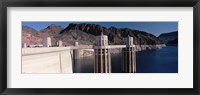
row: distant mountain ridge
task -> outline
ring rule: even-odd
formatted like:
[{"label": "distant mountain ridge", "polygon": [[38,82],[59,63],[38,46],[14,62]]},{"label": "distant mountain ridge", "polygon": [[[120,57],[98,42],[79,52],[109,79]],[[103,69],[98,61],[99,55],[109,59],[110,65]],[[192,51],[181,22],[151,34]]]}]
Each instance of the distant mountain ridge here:
[{"label": "distant mountain ridge", "polygon": [[171,44],[176,45],[174,44],[178,44],[178,31],[175,31],[173,32],[160,34],[158,37],[160,40],[166,44],[170,44],[169,45]]},{"label": "distant mountain ridge", "polygon": [[103,33],[103,34],[108,36],[109,42],[109,44],[123,44],[123,38],[129,36],[133,37],[134,43],[136,45],[142,45],[144,46],[140,46],[145,48],[147,47],[143,45],[151,45],[151,47],[152,48],[154,48],[154,44],[156,48],[157,47],[156,45],[165,44],[161,41],[161,40],[152,34],[148,33],[144,31],[137,30],[125,28],[121,28],[111,27],[107,28],[103,26],[95,24],[86,24],[88,23],[75,24],[71,23],[65,28],[63,28],[60,26],[53,24],[39,31],[27,26],[22,26],[22,28],[23,38],[22,43],[26,43],[27,45],[36,44],[42,44],[42,40],[46,39],[47,37],[51,37],[52,43],[52,45],[55,45],[58,40],[62,40],[63,41],[63,45],[73,45],[76,40],[77,42],[78,40],[79,44],[89,45],[93,45],[95,42],[95,36],[100,35],[102,31]]},{"label": "distant mountain ridge", "polygon": [[177,38],[173,40],[168,42],[167,45],[178,45],[178,38]]}]

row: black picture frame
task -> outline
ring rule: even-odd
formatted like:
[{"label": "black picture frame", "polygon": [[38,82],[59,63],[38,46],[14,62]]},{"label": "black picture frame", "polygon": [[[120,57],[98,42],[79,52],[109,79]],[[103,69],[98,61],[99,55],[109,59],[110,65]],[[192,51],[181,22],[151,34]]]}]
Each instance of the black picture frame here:
[{"label": "black picture frame", "polygon": [[[200,53],[199,52],[200,33],[198,33],[200,30],[200,0],[97,0],[99,1],[91,0],[2,0],[0,3],[0,55],[1,53],[0,62],[0,91],[1,95],[33,95],[37,94],[52,95],[56,94],[57,95],[86,95],[100,94],[131,95],[199,95],[200,87],[199,76],[200,78],[199,62],[198,57]],[[194,56],[193,60],[194,68],[193,72],[194,76],[193,81],[194,87],[192,88],[142,88],[144,89],[136,88],[132,88],[134,89],[128,88],[75,88],[77,89],[69,88],[61,88],[63,89],[55,88],[37,88],[33,89],[25,88],[20,89],[16,88],[7,88],[7,33],[7,7],[70,7],[74,7],[127,7],[193,7],[193,23],[194,21],[193,27],[194,31],[193,32],[193,56]]]}]

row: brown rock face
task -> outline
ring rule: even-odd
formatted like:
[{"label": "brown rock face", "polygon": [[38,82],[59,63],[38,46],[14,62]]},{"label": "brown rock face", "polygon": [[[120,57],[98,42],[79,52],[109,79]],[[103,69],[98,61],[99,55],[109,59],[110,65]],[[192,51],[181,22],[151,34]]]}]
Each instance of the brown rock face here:
[{"label": "brown rock face", "polygon": [[26,43],[27,45],[31,45],[40,44],[42,41],[42,39],[40,35],[40,34],[41,33],[36,30],[32,28],[27,26],[23,26],[22,29],[22,43]]},{"label": "brown rock face", "polygon": [[22,26],[22,36],[23,34],[22,39],[22,43],[27,43],[25,44],[30,45],[43,44],[43,39],[44,41],[47,37],[51,37],[52,45],[56,45],[56,43],[59,39],[59,37],[58,37],[61,30],[62,32],[63,28],[60,26],[58,26],[53,24],[44,29],[40,31],[38,31],[30,27],[26,26]]},{"label": "brown rock face", "polygon": [[47,37],[51,37],[52,45],[56,45],[56,42],[61,39],[59,37],[60,35],[59,34],[61,30],[62,32],[63,28],[62,27],[54,24],[51,24],[51,25],[47,27],[44,29],[40,30],[41,35],[42,39],[46,39]]}]

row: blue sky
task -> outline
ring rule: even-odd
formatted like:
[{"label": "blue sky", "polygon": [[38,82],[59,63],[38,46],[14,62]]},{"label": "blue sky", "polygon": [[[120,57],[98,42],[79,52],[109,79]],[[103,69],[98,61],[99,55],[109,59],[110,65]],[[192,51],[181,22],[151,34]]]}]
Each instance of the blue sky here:
[{"label": "blue sky", "polygon": [[24,26],[28,26],[33,28],[37,30],[39,30],[43,29],[52,24],[54,24],[62,26],[63,28],[67,27],[70,23],[77,23],[75,24],[83,23],[98,24],[105,27],[109,28],[109,27],[113,26],[117,28],[127,28],[140,30],[156,35],[154,36],[158,36],[162,33],[166,33],[176,31],[178,30],[178,22],[22,22],[23,27]]}]

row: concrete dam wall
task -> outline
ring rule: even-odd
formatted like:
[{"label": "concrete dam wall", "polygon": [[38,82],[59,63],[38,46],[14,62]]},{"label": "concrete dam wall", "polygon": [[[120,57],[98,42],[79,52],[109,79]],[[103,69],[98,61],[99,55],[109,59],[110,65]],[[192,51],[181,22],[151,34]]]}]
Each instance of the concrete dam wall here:
[{"label": "concrete dam wall", "polygon": [[70,51],[72,50],[68,47],[43,47],[41,48],[22,48],[22,73],[73,73],[72,66],[72,57]]}]

